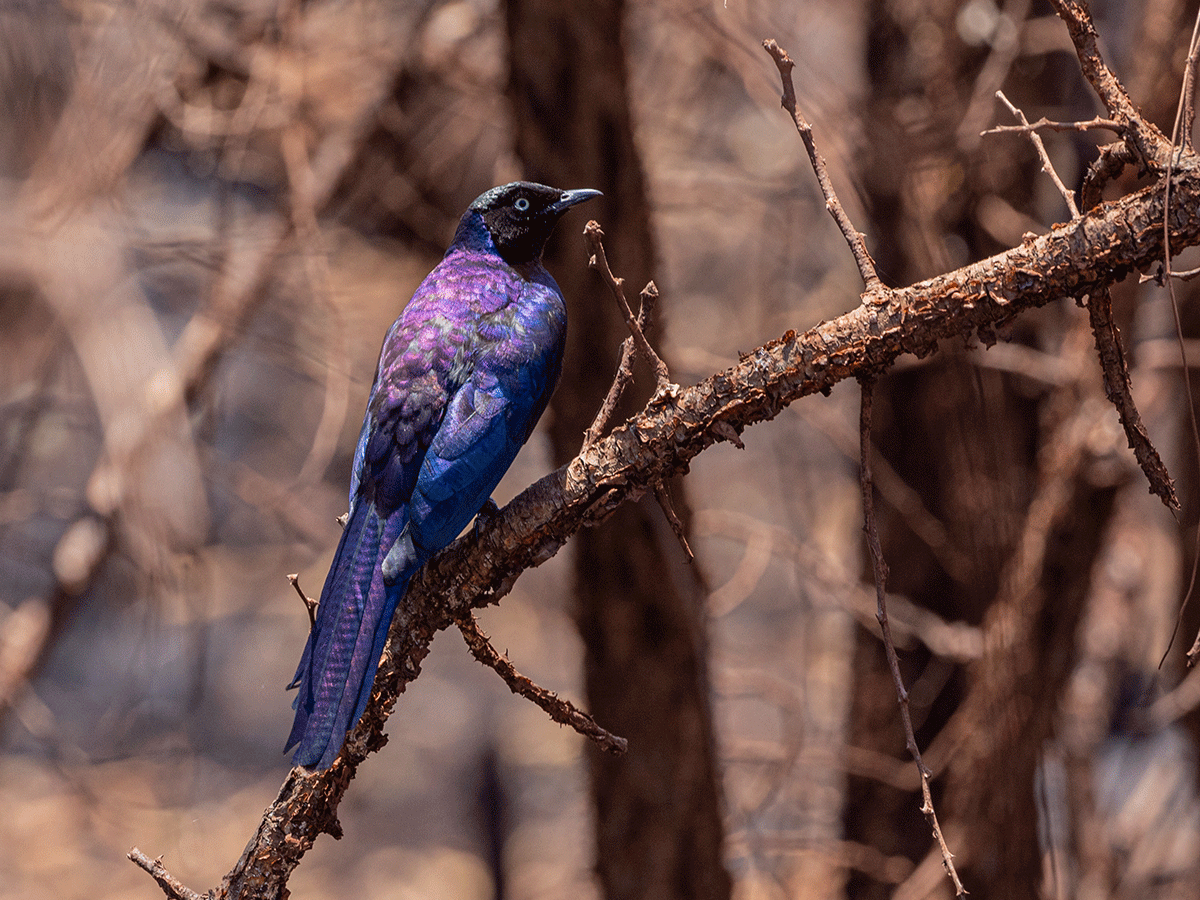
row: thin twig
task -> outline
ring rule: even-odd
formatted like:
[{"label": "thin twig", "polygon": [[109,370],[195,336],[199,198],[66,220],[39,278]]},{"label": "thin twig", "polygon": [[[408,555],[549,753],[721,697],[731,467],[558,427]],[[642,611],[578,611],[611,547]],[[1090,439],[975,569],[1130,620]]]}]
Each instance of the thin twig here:
[{"label": "thin twig", "polygon": [[211,900],[212,893],[200,894],[188,888],[171,875],[163,865],[161,856],[152,860],[135,846],[127,854],[127,858],[151,875],[159,885],[167,897],[176,900]]},{"label": "thin twig", "polygon": [[675,511],[665,482],[660,482],[655,487],[655,496],[667,519],[688,558],[694,560],[694,555],[687,540],[684,526]]},{"label": "thin twig", "polygon": [[953,857],[944,839],[933,805],[929,783],[931,773],[924,763],[915,736],[910,715],[908,693],[904,685],[887,615],[886,598],[887,565],[884,559],[874,513],[872,478],[870,464],[872,407],[874,379],[861,379],[860,436],[860,476],[864,513],[864,527],[872,559],[877,602],[877,619],[882,631],[886,655],[898,696],[907,747],[916,764],[920,778],[923,801],[921,811],[926,818],[942,856],[943,864],[954,885],[956,897],[963,898],[967,893],[960,880],[953,863]]},{"label": "thin twig", "polygon": [[764,48],[774,60],[780,73],[783,93],[780,103],[791,117],[807,151],[826,202],[826,208],[834,219],[848,244],[858,267],[867,294],[875,294],[885,289],[877,274],[874,263],[866,247],[864,235],[855,229],[836,195],[823,157],[816,147],[810,124],[798,109],[795,90],[791,72],[795,65],[786,52],[771,38],[763,42]]},{"label": "thin twig", "polygon": [[[1116,120],[1098,117],[1085,121],[1072,121],[1068,122],[1049,120],[1043,117],[1032,123],[1022,119],[1022,125],[995,125],[981,132],[981,135],[987,135],[1005,133],[1031,133],[1044,129],[1059,132],[1083,132],[1100,129],[1109,130],[1122,135],[1127,131],[1125,126]],[[998,90],[997,95],[1003,94]]]},{"label": "thin twig", "polygon": [[[615,297],[639,351],[647,362],[655,371],[657,383],[656,391],[661,390],[671,383],[667,367],[648,341],[642,329],[633,314],[625,297],[623,287],[624,279],[614,276],[609,266],[602,242],[603,232],[597,222],[590,220],[585,227],[584,233],[591,247],[591,256],[589,260],[589,267],[599,272]],[[657,290],[651,281],[647,286],[657,298]]]},{"label": "thin twig", "polygon": [[473,615],[468,611],[455,617],[455,622],[474,657],[480,662],[496,671],[514,693],[533,701],[554,721],[571,727],[580,734],[590,739],[607,752],[621,754],[627,751],[628,741],[624,738],[613,734],[597,724],[590,715],[580,710],[568,701],[539,686],[517,671],[509,659],[494,648]]},{"label": "thin twig", "polygon": [[[1163,278],[1170,277],[1182,281],[1191,281],[1200,276],[1200,268],[1193,268],[1187,270],[1179,271],[1173,270],[1169,273],[1162,273]],[[1139,276],[1139,284],[1147,281],[1158,280],[1152,275]],[[1186,359],[1184,363],[1186,368]]]},{"label": "thin twig", "polygon": [[1151,441],[1133,399],[1128,368],[1117,328],[1113,320],[1111,294],[1106,287],[1091,293],[1087,305],[1090,323],[1101,365],[1106,395],[1116,408],[1130,447],[1149,482],[1151,491],[1159,497],[1167,507],[1173,510],[1180,509],[1172,480],[1161,457]]},{"label": "thin twig", "polygon": [[1030,129],[1029,123],[1023,111],[1011,103],[1002,91],[997,91],[996,96],[1022,124],[1035,148],[1042,163],[1041,170],[1048,175],[1064,199],[1073,220],[1078,219],[1080,214],[1075,201],[1074,192],[1068,189],[1061,180],[1049,157],[1044,142],[1036,130]]},{"label": "thin twig", "polygon": [[309,598],[302,589],[299,584],[299,577],[297,572],[286,576],[288,581],[293,587],[305,605],[310,619],[310,628],[315,630],[315,613],[319,602]]},{"label": "thin twig", "polygon": [[[1172,276],[1170,233],[1172,178],[1177,157],[1182,155],[1185,146],[1191,147],[1190,130],[1194,120],[1193,89],[1200,37],[1200,10],[1192,34],[1182,89],[1172,132],[1172,147],[1178,149],[1168,157],[1163,192],[1163,270],[1173,316],[1183,372],[1182,382],[1185,394],[1193,445],[1200,455],[1200,425],[1197,420],[1190,379],[1187,374],[1187,357],[1178,299],[1175,292],[1175,280]],[[1185,611],[1195,589],[1200,562],[1200,532],[1198,530],[1188,586],[1181,604],[1178,617],[1159,665],[1163,663],[1173,644]],[[1200,630],[1186,654],[1187,665],[1192,668],[1200,657]]]},{"label": "thin twig", "polygon": [[[593,421],[584,434],[583,448],[589,447],[601,438],[608,427],[625,390],[632,381],[635,346],[632,334],[622,342],[621,356],[612,384]],[[654,306],[658,296],[657,289],[651,280],[640,294],[640,304],[636,322],[644,333],[652,321]]]}]

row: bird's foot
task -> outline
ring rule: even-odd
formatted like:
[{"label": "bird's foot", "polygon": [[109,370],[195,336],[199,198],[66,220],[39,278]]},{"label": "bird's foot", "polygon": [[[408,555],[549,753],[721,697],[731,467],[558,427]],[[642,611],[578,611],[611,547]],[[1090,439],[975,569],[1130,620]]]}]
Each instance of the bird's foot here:
[{"label": "bird's foot", "polygon": [[499,509],[495,502],[490,498],[488,498],[478,512],[474,520],[474,531],[477,537],[483,528],[490,524],[499,514]]}]

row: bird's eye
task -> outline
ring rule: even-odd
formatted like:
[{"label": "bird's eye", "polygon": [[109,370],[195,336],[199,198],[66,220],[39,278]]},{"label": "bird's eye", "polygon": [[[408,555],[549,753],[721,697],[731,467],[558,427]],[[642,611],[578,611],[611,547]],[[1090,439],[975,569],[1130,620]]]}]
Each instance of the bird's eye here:
[{"label": "bird's eye", "polygon": [[530,203],[527,198],[521,197],[516,200],[513,205],[518,212],[526,212],[530,207]]}]

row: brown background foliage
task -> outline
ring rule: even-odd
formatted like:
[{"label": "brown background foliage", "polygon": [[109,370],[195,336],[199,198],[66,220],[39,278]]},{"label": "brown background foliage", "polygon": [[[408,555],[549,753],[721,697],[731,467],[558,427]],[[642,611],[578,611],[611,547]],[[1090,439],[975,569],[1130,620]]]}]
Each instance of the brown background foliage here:
[{"label": "brown background foliage", "polygon": [[[664,294],[656,333],[676,380],[689,385],[770,340],[854,308],[861,285],[778,99],[778,76],[758,42],[775,36],[797,62],[796,86],[844,202],[890,285],[906,285],[1013,247],[1068,215],[1024,138],[978,133],[1008,116],[991,98],[999,87],[1032,118],[1085,119],[1097,112],[1061,21],[1032,0],[596,4],[590,24],[556,4],[79,0],[0,7],[0,710],[0,897],[157,896],[157,887],[123,857],[135,843],[193,887],[216,884],[237,858],[286,772],[289,679],[308,621],[283,577],[294,570],[315,594],[334,546],[360,414],[382,333],[445,245],[459,213],[481,189],[524,175],[605,190],[609,259],[635,285],[653,275]],[[694,793],[655,807],[656,770],[600,758],[473,662],[453,635],[440,639],[388,724],[389,745],[362,767],[339,811],[344,840],[320,839],[289,882],[294,896],[491,897],[500,872],[508,897],[722,895],[720,874],[698,886],[646,873],[658,863],[728,874],[738,898],[949,896],[925,826],[863,575],[854,388],[841,386],[696,457],[683,484],[697,566],[685,564],[656,506],[643,502],[616,530],[584,534],[480,617],[495,644],[538,682],[580,700],[612,728],[680,739],[654,766],[698,776]],[[1145,491],[1088,352],[1087,316],[1069,297],[1017,318],[991,349],[949,340],[923,361],[905,356],[877,390],[876,477],[903,670],[946,831],[973,896],[1167,897],[1193,894],[1200,854],[1193,690],[1175,650],[1157,670],[1183,592],[1196,530],[1195,460],[1165,292],[1128,278],[1113,294],[1140,409],[1185,503],[1177,519]],[[1094,4],[1109,60],[1147,117],[1169,131],[1194,8],[1172,0]],[[500,503],[568,457],[615,365],[620,324],[574,313],[568,375],[550,418],[500,488]],[[611,303],[586,267],[581,215],[560,229],[550,265],[575,302]],[[1054,166],[1072,187],[1096,153],[1094,135],[1046,134]],[[631,636],[656,635],[664,596],[700,630],[661,654]],[[613,810],[644,848],[675,829],[676,849],[623,856],[602,815]],[[694,684],[694,698],[646,690],[670,673]],[[606,657],[596,638],[605,628],[632,639]],[[1181,288],[1185,338],[1197,327],[1192,291]],[[1130,168],[1108,191],[1113,198],[1144,184]],[[684,729],[660,713],[674,706],[694,710]],[[611,130],[584,128],[584,114],[610,115]]]}]

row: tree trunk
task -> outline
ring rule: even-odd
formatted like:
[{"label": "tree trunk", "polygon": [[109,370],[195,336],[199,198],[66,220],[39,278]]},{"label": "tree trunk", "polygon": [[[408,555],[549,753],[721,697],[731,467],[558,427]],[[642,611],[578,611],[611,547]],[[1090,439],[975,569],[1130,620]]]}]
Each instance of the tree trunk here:
[{"label": "tree trunk", "polygon": [[[690,563],[653,499],[623,506],[605,525],[579,533],[573,540],[577,623],[585,644],[587,705],[601,724],[629,739],[629,753],[617,758],[591,750],[591,780],[596,813],[597,870],[605,895],[614,900],[729,897],[731,883],[722,863],[723,829],[708,680],[704,583],[695,566]],[[586,210],[606,227],[606,253],[632,301],[653,272],[654,252],[644,177],[634,142],[622,41],[623,3],[617,0],[580,4],[562,0],[510,0],[506,7],[511,59],[510,94],[515,114],[517,150],[528,177],[558,186],[598,188],[606,195]],[[557,464],[572,459],[613,378],[621,342],[628,333],[606,288],[583,264],[580,238],[569,232],[583,224],[576,219],[570,229],[561,229],[547,254],[569,304],[569,339],[562,381],[553,401],[550,435]],[[676,512],[687,521],[686,501],[680,484],[671,486]],[[640,368],[640,398],[650,382]]]}]

